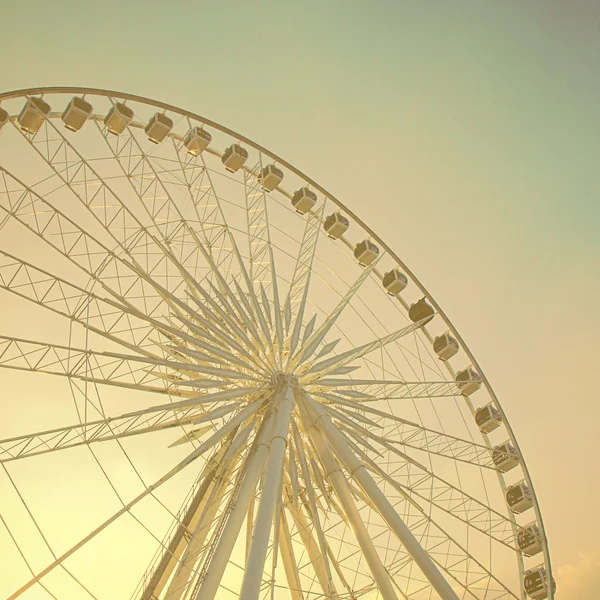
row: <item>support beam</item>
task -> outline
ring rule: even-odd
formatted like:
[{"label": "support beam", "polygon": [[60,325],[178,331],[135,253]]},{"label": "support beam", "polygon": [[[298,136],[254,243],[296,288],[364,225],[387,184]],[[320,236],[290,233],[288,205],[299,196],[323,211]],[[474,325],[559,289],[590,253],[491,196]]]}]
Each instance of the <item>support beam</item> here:
[{"label": "support beam", "polygon": [[263,573],[277,498],[281,489],[281,479],[284,456],[287,445],[290,418],[294,403],[294,391],[286,375],[281,375],[275,398],[277,412],[271,437],[268,460],[259,502],[247,564],[240,594],[240,600],[257,600],[260,590]]},{"label": "support beam", "polygon": [[341,506],[349,522],[378,588],[384,600],[398,600],[397,596],[389,575],[381,561],[368,531],[353,500],[352,495],[345,477],[322,433],[315,424],[314,413],[308,413],[308,404],[304,399],[304,393],[300,392],[297,400],[302,417],[303,423],[311,441],[318,454],[321,463],[325,471],[327,479],[331,482]]},{"label": "support beam", "polygon": [[158,598],[188,544],[185,534],[194,530],[210,492],[214,486],[215,473],[220,470],[220,463],[233,439],[232,435],[230,440],[222,445],[215,455],[207,464],[202,475],[204,480],[194,495],[167,546],[159,562],[154,569],[151,576],[142,593],[140,600],[153,600]]},{"label": "support beam", "polygon": [[193,595],[193,600],[214,600],[234,546],[238,538],[239,532],[256,489],[258,481],[261,475],[268,457],[272,429],[274,424],[273,413],[266,418],[254,446],[247,459],[247,464],[241,474],[243,478],[235,499],[220,536],[213,555],[209,557],[210,563],[203,568],[206,572],[197,594]]},{"label": "support beam", "polygon": [[299,576],[297,563],[294,554],[292,541],[286,516],[284,506],[282,506],[280,513],[280,543],[279,548],[282,559],[290,593],[291,600],[304,600],[304,596],[301,588],[301,584]]},{"label": "support beam", "polygon": [[426,552],[400,517],[393,506],[381,491],[362,463],[356,456],[342,435],[337,429],[324,409],[315,402],[303,396],[303,407],[318,434],[314,436],[316,443],[333,448],[334,452],[386,522],[434,588],[443,600],[458,600],[458,597]]}]

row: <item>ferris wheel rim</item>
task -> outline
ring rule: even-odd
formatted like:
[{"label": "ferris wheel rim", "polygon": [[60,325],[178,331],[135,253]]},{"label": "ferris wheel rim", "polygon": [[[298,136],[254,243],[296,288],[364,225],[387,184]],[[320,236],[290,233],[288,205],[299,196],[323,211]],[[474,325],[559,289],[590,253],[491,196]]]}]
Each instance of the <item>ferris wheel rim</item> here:
[{"label": "ferris wheel rim", "polygon": [[[64,86],[66,87],[40,87],[17,90],[0,94],[0,101],[41,94],[85,94],[132,101],[175,113],[200,122],[244,143],[270,158],[296,175],[320,192],[346,214],[369,235],[376,240],[406,273],[428,300],[457,339],[472,365],[476,368],[489,395],[501,413],[510,439],[519,453],[524,477],[533,495],[533,503],[538,525],[542,534],[545,563],[551,581],[552,573],[547,538],[539,505],[531,477],[524,456],[520,451],[519,444],[504,410],[497,396],[475,357],[450,319],[421,282],[387,243],[374,232],[364,221],[320,184],[279,156],[248,138],[234,131],[200,115],[163,102],[132,94],[96,88]],[[446,367],[453,373],[451,366],[445,362]],[[483,439],[488,442],[486,434]]]}]

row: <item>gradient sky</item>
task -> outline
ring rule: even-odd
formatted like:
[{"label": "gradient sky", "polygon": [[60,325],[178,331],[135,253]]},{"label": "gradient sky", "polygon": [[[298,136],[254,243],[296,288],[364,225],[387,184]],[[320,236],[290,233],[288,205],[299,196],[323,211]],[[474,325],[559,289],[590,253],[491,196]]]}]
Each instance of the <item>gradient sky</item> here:
[{"label": "gradient sky", "polygon": [[119,90],[156,98],[194,111],[248,136],[296,165],[341,199],[397,251],[443,307],[475,353],[505,407],[532,473],[549,535],[560,600],[593,600],[600,586],[598,449],[593,442],[600,424],[598,386],[595,380],[600,333],[600,168],[600,2],[593,0],[409,0],[290,2],[109,1],[101,2],[5,2],[0,27],[0,90],[49,85],[78,85]]}]

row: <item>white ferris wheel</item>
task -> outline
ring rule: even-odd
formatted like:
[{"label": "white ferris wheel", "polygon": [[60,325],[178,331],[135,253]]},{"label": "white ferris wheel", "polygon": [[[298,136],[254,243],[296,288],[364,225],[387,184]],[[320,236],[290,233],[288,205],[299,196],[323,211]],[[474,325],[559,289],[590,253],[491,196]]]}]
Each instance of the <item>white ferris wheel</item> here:
[{"label": "white ferris wheel", "polygon": [[554,590],[547,539],[530,476],[503,409],[470,350],[433,298],[392,249],[341,201],[282,159],[243,136],[188,111],[140,97],[98,89],[42,88],[0,94],[0,290],[2,301],[0,361],[5,419],[0,426],[0,554],[3,566],[0,594],[9,598],[173,600],[466,599],[553,599]]}]

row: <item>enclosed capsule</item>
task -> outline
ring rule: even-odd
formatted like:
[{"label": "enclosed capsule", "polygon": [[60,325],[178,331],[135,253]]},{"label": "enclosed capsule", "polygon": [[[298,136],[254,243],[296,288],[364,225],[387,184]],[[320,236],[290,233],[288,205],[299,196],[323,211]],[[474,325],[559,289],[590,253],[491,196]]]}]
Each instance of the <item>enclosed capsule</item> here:
[{"label": "enclosed capsule", "polygon": [[433,348],[440,359],[447,360],[453,357],[459,350],[459,345],[457,340],[448,333],[445,333],[441,336],[434,338]]},{"label": "enclosed capsule", "polygon": [[27,101],[18,117],[18,121],[22,129],[27,132],[33,134],[37,132],[43,124],[45,116],[49,114],[50,110],[50,106],[41,98],[32,97],[27,99]]},{"label": "enclosed capsule", "polygon": [[196,126],[189,130],[184,139],[184,144],[189,154],[197,156],[207,148],[212,139],[211,134],[200,127]]},{"label": "enclosed capsule", "polygon": [[489,404],[479,408],[476,410],[475,417],[476,423],[480,430],[485,433],[489,433],[498,428],[502,422],[502,417],[500,412],[491,402]]},{"label": "enclosed capsule", "polygon": [[465,395],[470,395],[478,390],[482,384],[482,378],[472,367],[468,367],[467,369],[457,372],[456,376],[456,380],[459,385],[460,392]]},{"label": "enclosed capsule", "polygon": [[536,522],[533,522],[519,529],[517,536],[517,543],[522,553],[527,556],[533,556],[541,552],[543,548],[542,543],[540,530]]},{"label": "enclosed capsule", "polygon": [[395,296],[404,290],[408,284],[408,279],[402,272],[397,269],[395,269],[384,274],[382,281],[382,283],[388,294]]},{"label": "enclosed capsule", "polygon": [[62,115],[61,118],[66,128],[75,132],[80,130],[92,114],[92,105],[83,98],[75,96],[70,101]]},{"label": "enclosed capsule", "polygon": [[516,467],[519,463],[519,456],[516,450],[509,441],[504,442],[504,443],[494,447],[492,453],[492,461],[501,472],[506,472]]},{"label": "enclosed capsule", "polygon": [[115,103],[105,118],[104,123],[108,131],[114,135],[118,135],[122,133],[133,118],[134,114],[132,109],[131,109],[123,103]]},{"label": "enclosed capsule", "polygon": [[317,201],[317,197],[315,193],[307,187],[303,187],[294,192],[291,202],[298,213],[304,214],[313,208]]},{"label": "enclosed capsule", "polygon": [[8,112],[0,107],[0,130],[8,121],[9,117]]},{"label": "enclosed capsule", "polygon": [[432,306],[428,304],[425,297],[410,306],[409,311],[409,317],[413,323],[424,322],[419,325],[422,326],[428,323],[433,319],[435,312]]},{"label": "enclosed capsule", "polygon": [[379,254],[379,249],[374,243],[367,239],[366,239],[355,246],[354,255],[362,266],[366,266],[370,265],[375,261]]},{"label": "enclosed capsule", "polygon": [[233,144],[225,150],[222,157],[222,161],[227,171],[232,172],[238,171],[245,163],[249,156],[247,150],[238,144]]},{"label": "enclosed capsule", "polygon": [[[523,583],[525,592],[533,600],[543,600],[549,597],[550,584],[545,565],[542,564],[535,568],[527,571],[524,574],[524,579]],[[552,588],[553,594],[556,590],[556,584],[553,579],[552,584]]]},{"label": "enclosed capsule", "polygon": [[326,218],[324,224],[324,228],[328,236],[333,239],[337,239],[345,233],[349,227],[349,220],[339,212],[337,213],[333,213]]},{"label": "enclosed capsule", "polygon": [[533,506],[533,497],[531,491],[524,481],[522,481],[507,488],[506,499],[508,505],[512,512],[519,514],[529,509]]},{"label": "enclosed capsule", "polygon": [[174,123],[168,116],[163,113],[157,112],[149,121],[145,128],[145,132],[151,142],[158,144],[158,143],[162,142],[169,133],[173,127]]},{"label": "enclosed capsule", "polygon": [[274,164],[271,164],[264,167],[261,173],[260,177],[260,181],[262,186],[266,191],[271,192],[280,184],[283,179],[284,175],[282,171]]}]

